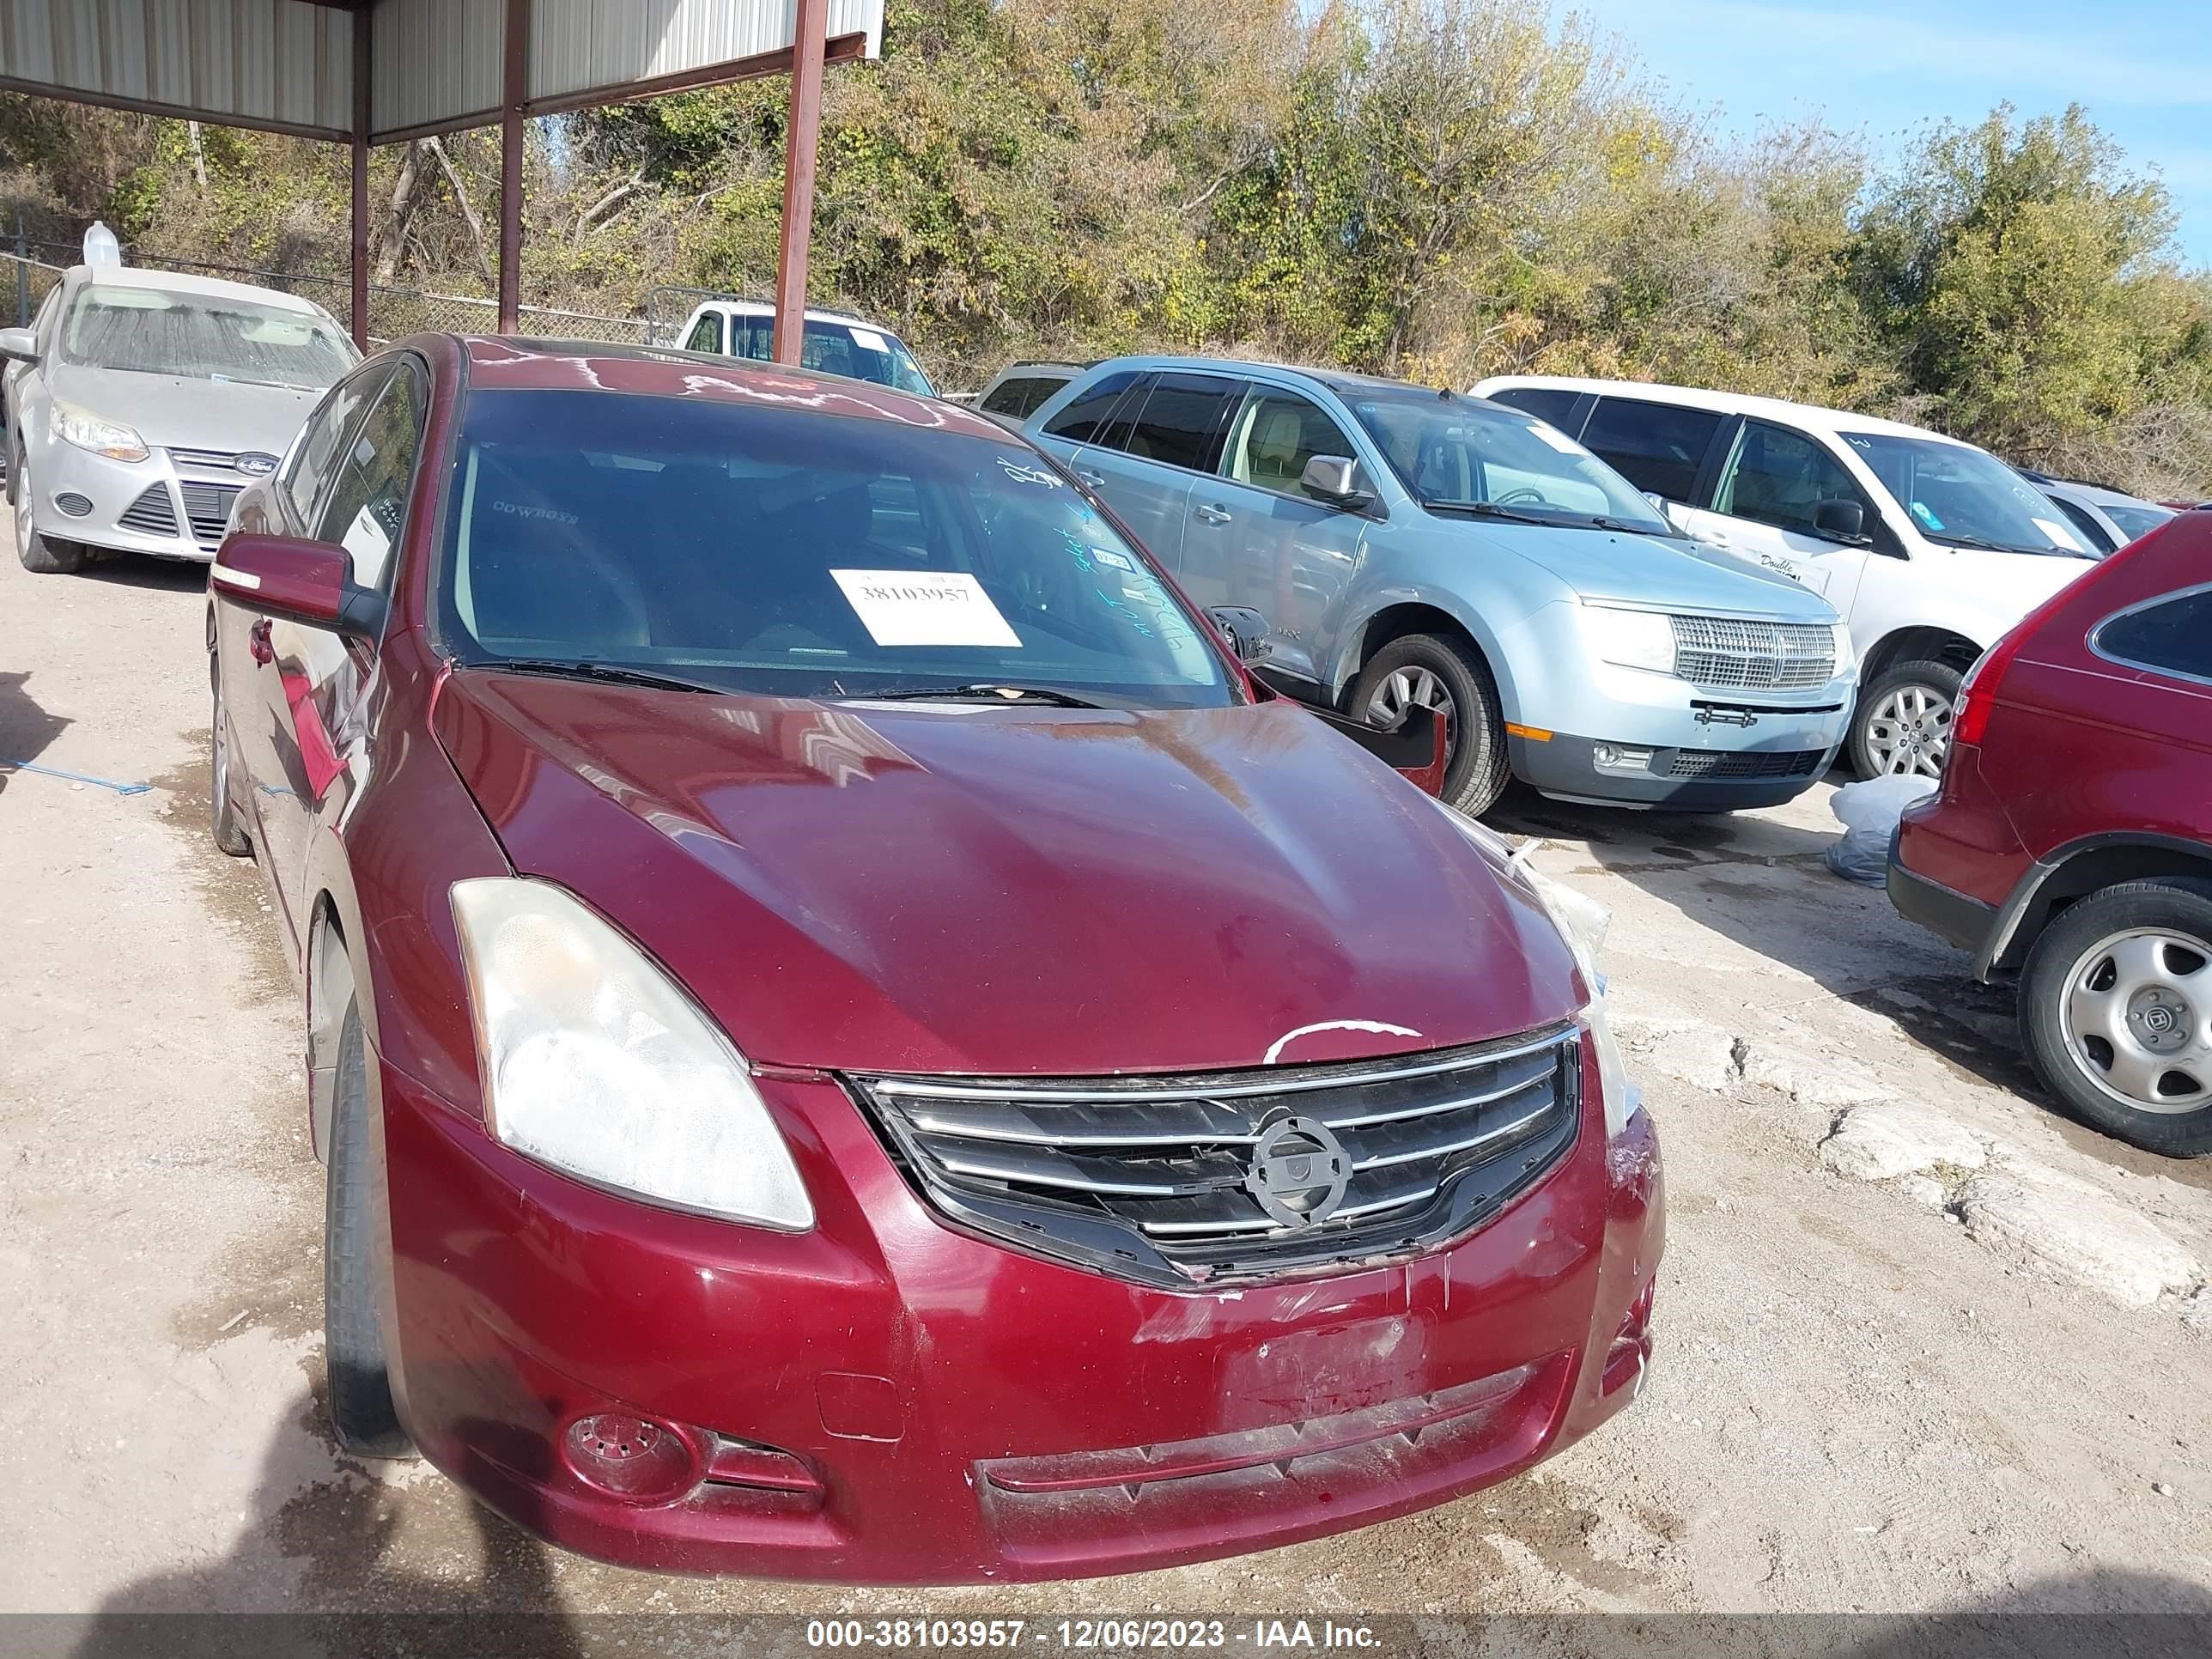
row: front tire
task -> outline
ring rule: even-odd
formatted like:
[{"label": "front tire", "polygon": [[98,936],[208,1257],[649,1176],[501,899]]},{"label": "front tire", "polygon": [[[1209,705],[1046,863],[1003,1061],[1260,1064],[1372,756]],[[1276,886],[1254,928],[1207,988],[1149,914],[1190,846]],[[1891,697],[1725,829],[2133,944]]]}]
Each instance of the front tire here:
[{"label": "front tire", "polygon": [[2083,1121],[2118,1138],[2164,1156],[2194,1157],[2212,1152],[2212,881],[2179,878],[2126,883],[2103,890],[2069,906],[2043,932],[2028,957],[2021,982],[2020,1018],[2023,1043],[2044,1082]]},{"label": "front tire", "polygon": [[397,1417],[374,1300],[374,1206],[369,1153],[370,1112],[365,1037],[356,1004],[349,1000],[342,1021],[329,1153],[325,1235],[325,1357],[329,1411],[335,1436],[344,1450],[363,1457],[402,1458],[416,1455],[412,1442]]},{"label": "front tire", "polygon": [[1862,690],[1854,716],[1849,747],[1853,768],[1862,779],[1889,775],[1940,777],[1948,753],[1963,677],[1960,670],[1930,659],[1906,662],[1890,667]]},{"label": "front tire", "polygon": [[9,477],[17,551],[24,568],[37,574],[73,574],[83,568],[84,551],[74,544],[48,540],[37,531],[32,511],[33,495],[27,474],[26,453],[19,441],[14,451]]},{"label": "front tire", "polygon": [[232,856],[245,856],[252,853],[251,842],[235,810],[230,791],[228,744],[226,736],[226,714],[221,689],[219,660],[210,656],[210,677],[213,683],[210,732],[210,827],[212,837],[219,851]]},{"label": "front tire", "polygon": [[1362,669],[1351,696],[1348,712],[1368,723],[1395,728],[1418,709],[1441,709],[1446,716],[1447,770],[1441,798],[1461,811],[1476,817],[1493,806],[1510,778],[1503,724],[1494,679],[1486,664],[1466,642],[1447,636],[1413,633],[1392,641],[1378,649]]}]

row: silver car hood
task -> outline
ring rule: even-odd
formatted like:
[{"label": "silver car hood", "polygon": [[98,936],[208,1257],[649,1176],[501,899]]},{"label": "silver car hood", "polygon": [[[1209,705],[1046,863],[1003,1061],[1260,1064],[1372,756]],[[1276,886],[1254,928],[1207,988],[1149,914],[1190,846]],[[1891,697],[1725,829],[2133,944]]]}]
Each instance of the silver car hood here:
[{"label": "silver car hood", "polygon": [[1665,538],[1568,526],[1530,526],[1492,522],[1466,526],[1466,532],[1503,545],[1552,574],[1584,599],[1665,610],[1821,623],[1835,621],[1836,613],[1826,600],[1790,577],[1721,549],[1677,536]]},{"label": "silver car hood", "polygon": [[58,364],[48,380],[54,396],[100,416],[132,427],[149,447],[191,448],[232,453],[258,452],[280,457],[322,395],[319,391]]}]

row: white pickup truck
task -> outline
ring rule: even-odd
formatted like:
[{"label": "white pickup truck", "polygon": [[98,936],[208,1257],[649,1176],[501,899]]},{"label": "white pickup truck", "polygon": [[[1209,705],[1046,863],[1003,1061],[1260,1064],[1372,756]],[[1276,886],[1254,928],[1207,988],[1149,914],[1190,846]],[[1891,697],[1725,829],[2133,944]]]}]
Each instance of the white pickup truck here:
[{"label": "white pickup truck", "polygon": [[2029,481],[1983,450],[1925,429],[1821,407],[1656,384],[1505,375],[1480,382],[1474,393],[1535,414],[1601,457],[1656,500],[1684,533],[1814,586],[1844,617],[1861,655],[1861,688],[1846,748],[1860,775],[1941,773],[1962,678],[1981,653],[2045,599],[2093,567],[2094,556],[2061,512]]}]

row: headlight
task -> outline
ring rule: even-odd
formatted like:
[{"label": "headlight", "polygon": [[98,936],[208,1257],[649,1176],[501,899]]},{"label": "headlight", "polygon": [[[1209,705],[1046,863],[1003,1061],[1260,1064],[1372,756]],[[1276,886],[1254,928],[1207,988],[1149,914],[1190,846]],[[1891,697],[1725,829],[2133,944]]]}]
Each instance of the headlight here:
[{"label": "headlight", "polygon": [[1670,619],[1665,614],[1584,604],[1583,615],[1591,645],[1601,661],[1672,675],[1675,668],[1676,649],[1674,633]]},{"label": "headlight", "polygon": [[149,452],[137,432],[128,426],[100,417],[82,408],[58,399],[53,404],[55,433],[72,445],[120,461],[133,462],[146,460]]},{"label": "headlight", "polygon": [[1538,900],[1571,950],[1591,998],[1576,1018],[1590,1036],[1599,1068],[1607,1138],[1620,1134],[1641,1104],[1642,1089],[1628,1079],[1623,1056],[1609,1024],[1604,996],[1605,979],[1596,968],[1595,956],[1610,921],[1604,907],[1535,870],[1496,834],[1439,800],[1433,803],[1470,842],[1499,866],[1502,874],[1520,878]]},{"label": "headlight", "polygon": [[1832,624],[1837,668],[1839,672],[1853,668],[1856,664],[1856,653],[1848,624],[1841,620]]},{"label": "headlight", "polygon": [[451,892],[464,951],[490,1133],[512,1149],[586,1182],[669,1206],[788,1231],[811,1229],[814,1212],[793,1162],[738,1051],[676,985],[619,933],[560,888],[529,879],[489,878],[457,882]]},{"label": "headlight", "polygon": [[1611,1028],[1602,993],[1596,994],[1577,1018],[1591,1039],[1598,1065],[1605,1121],[1608,1139],[1620,1135],[1642,1104],[1642,1089],[1628,1079],[1624,1059]]}]

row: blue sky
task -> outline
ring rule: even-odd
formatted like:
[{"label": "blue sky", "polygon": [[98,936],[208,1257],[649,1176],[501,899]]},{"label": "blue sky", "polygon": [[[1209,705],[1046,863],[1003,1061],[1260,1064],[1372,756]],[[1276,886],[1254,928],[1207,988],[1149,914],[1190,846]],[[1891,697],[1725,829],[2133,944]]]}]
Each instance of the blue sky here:
[{"label": "blue sky", "polygon": [[2002,100],[2033,115],[2079,102],[2140,167],[2159,171],[2181,212],[2179,243],[2191,264],[2212,264],[2212,0],[1557,0],[1604,33],[1617,34],[1648,71],[1689,107],[1716,112],[1725,129],[1750,130],[1762,118],[1790,121],[1818,115],[1833,128],[1864,134],[1877,158],[1885,160],[1915,127],[1947,117],[1972,122]]}]

